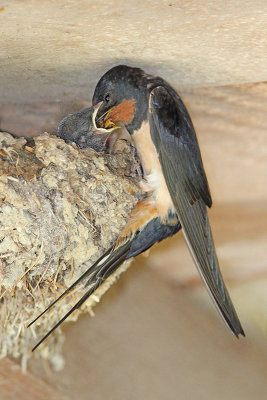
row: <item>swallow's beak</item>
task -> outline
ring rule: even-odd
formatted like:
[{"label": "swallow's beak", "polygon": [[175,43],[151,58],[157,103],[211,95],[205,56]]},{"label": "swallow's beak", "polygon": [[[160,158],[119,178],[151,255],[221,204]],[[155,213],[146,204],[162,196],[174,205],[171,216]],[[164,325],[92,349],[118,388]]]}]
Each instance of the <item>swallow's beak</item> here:
[{"label": "swallow's beak", "polygon": [[103,104],[103,102],[101,102],[97,103],[94,107],[93,116],[92,114],[92,119],[93,125],[96,130],[98,129],[97,123],[98,121],[101,117],[97,116],[98,113],[100,109]]},{"label": "swallow's beak", "polygon": [[114,108],[115,107],[112,107],[106,111],[102,113],[101,112],[101,108],[104,102],[100,102],[94,106],[94,112],[92,118],[95,129],[106,132],[111,132],[120,127],[120,126],[115,124],[112,120],[111,118],[108,118]]}]

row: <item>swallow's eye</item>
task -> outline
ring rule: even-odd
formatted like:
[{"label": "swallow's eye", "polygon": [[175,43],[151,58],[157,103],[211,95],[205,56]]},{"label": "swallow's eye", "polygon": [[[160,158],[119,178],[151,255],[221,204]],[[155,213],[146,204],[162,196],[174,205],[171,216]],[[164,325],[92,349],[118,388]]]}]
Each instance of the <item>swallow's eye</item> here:
[{"label": "swallow's eye", "polygon": [[110,94],[109,93],[105,95],[104,100],[108,103],[110,100]]}]

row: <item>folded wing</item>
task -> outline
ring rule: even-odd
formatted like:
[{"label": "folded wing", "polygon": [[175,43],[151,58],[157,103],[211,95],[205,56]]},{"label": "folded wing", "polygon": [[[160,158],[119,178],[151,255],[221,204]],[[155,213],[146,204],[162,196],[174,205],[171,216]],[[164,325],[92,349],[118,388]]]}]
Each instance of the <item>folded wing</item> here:
[{"label": "folded wing", "polygon": [[208,185],[202,162],[198,144],[194,129],[188,113],[180,98],[173,90],[163,86],[159,86],[152,90],[150,97],[150,126],[152,139],[156,147],[163,172],[167,185],[170,194],[180,222],[182,226],[182,231],[199,272],[211,296],[221,315],[233,333],[237,336],[244,333],[221,274],[213,240],[207,212],[207,206],[211,206],[212,202]]}]

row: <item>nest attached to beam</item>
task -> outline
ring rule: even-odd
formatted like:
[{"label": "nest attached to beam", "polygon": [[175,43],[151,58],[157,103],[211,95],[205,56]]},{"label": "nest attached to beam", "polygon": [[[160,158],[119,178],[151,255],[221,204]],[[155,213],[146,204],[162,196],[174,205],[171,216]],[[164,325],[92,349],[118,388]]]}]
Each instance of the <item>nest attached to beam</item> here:
[{"label": "nest attached to beam", "polygon": [[[136,177],[132,176],[133,161],[130,152],[126,149],[113,155],[97,152],[90,148],[78,149],[54,136],[42,135],[28,142],[23,138],[16,139],[6,133],[0,133],[0,284],[1,288],[0,323],[0,352],[2,356],[10,355],[16,358],[22,357],[24,363],[31,355],[31,349],[37,338],[41,338],[66,312],[81,296],[81,291],[75,292],[61,302],[29,329],[26,328],[27,324],[83,273],[115,240],[125,224],[130,211],[141,196]],[[51,361],[61,352],[63,337],[60,328],[34,353]],[[74,321],[82,311],[90,311],[119,274],[128,267],[127,261],[91,296],[81,309],[77,311],[68,319]]]}]

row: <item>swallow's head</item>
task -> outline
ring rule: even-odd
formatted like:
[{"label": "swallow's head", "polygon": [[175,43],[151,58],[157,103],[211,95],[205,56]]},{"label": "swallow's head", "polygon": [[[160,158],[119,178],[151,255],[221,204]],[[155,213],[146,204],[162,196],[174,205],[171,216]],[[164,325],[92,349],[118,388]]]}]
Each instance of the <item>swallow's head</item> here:
[{"label": "swallow's head", "polygon": [[147,117],[148,104],[147,81],[147,76],[142,69],[130,67],[124,65],[120,65],[111,69],[103,75],[97,84],[95,90],[93,97],[93,105],[99,104],[96,120],[97,126],[107,129],[113,129],[122,123],[131,134],[136,130],[139,129],[142,123]]},{"label": "swallow's head", "polygon": [[[59,124],[57,132],[57,136],[63,139],[68,143],[75,143],[78,147],[83,148],[90,147],[97,151],[103,151],[109,142],[110,134],[117,128],[102,129],[104,128],[97,128],[95,120],[98,109],[98,106],[93,106],[75,113],[67,115]],[[98,135],[99,132],[102,135]]]}]

